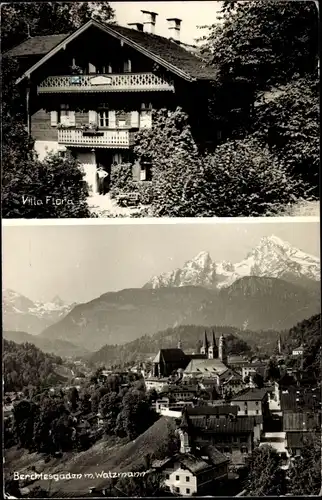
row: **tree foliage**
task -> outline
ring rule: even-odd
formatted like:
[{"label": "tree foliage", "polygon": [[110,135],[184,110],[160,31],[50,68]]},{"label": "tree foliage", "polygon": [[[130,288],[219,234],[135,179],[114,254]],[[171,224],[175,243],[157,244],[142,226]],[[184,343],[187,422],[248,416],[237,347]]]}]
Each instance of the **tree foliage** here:
[{"label": "tree foliage", "polygon": [[301,496],[306,497],[310,495],[319,495],[321,488],[321,433],[315,434],[308,434],[304,440],[304,445],[302,449],[301,457],[294,460],[290,468],[288,486],[288,493],[294,496]]},{"label": "tree foliage", "polygon": [[114,12],[108,2],[102,2],[98,1],[90,2],[79,2],[75,1],[69,2],[35,2],[8,4],[1,5],[2,25],[2,50],[4,51],[20,43],[29,36],[47,35],[56,34],[64,34],[73,31],[92,18],[96,19],[102,22],[110,22],[114,16]]},{"label": "tree foliage", "polygon": [[281,460],[277,452],[271,447],[265,445],[261,447],[255,448],[250,458],[250,468],[248,478],[248,491],[250,496],[279,496],[285,493],[285,486],[284,473],[280,468]]},{"label": "tree foliage", "polygon": [[55,373],[54,364],[62,364],[61,358],[48,354],[44,353],[33,345],[28,343],[22,344],[16,344],[15,342],[4,339],[3,348],[4,386],[5,392],[20,391],[24,388],[30,386],[38,386],[45,387],[52,383],[57,383],[61,378]]}]

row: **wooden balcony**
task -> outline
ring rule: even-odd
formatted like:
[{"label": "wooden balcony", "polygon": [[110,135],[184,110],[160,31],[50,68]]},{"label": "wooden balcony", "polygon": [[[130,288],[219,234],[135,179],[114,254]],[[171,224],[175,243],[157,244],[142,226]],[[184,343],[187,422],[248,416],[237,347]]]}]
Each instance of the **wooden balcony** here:
[{"label": "wooden balcony", "polygon": [[37,90],[39,94],[48,93],[87,93],[110,92],[129,92],[152,91],[170,91],[174,92],[174,85],[172,81],[167,81],[164,77],[156,75],[153,73],[126,73],[122,74],[78,75],[53,76],[49,76],[37,86]]},{"label": "wooden balcony", "polygon": [[79,146],[83,147],[108,148],[121,148],[126,149],[133,145],[134,141],[134,130],[118,130],[114,129],[108,130],[100,130],[96,132],[87,132],[80,129],[70,128],[63,128],[58,130],[58,143],[64,145],[71,147],[75,147]]}]

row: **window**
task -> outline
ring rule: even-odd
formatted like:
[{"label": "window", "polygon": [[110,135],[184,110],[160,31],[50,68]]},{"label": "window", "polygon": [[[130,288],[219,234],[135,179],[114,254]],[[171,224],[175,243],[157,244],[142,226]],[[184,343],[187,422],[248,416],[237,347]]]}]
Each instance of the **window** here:
[{"label": "window", "polygon": [[244,402],[244,405],[247,406],[247,402]]},{"label": "window", "polygon": [[[150,162],[142,162],[141,165],[140,180],[143,181],[151,181],[152,179],[152,167]],[[182,394],[178,394],[178,397],[182,397],[183,396]]]},{"label": "window", "polygon": [[129,59],[125,61],[124,60],[124,64],[123,69],[125,73],[128,72],[128,73],[131,72],[131,60]]},{"label": "window", "polygon": [[190,494],[190,489],[188,488],[186,488],[186,494]]},{"label": "window", "polygon": [[244,412],[245,415],[248,415],[248,409],[246,408]]},{"label": "window", "polygon": [[176,480],[178,481],[180,479],[179,475],[176,475]]},{"label": "window", "polygon": [[188,476],[186,476],[186,482],[190,482],[190,477]]},{"label": "window", "polygon": [[109,125],[109,115],[107,110],[102,110],[98,112],[99,124],[100,127],[108,127]]},{"label": "window", "polygon": [[175,492],[180,493],[180,488],[179,487],[175,487]]},{"label": "window", "polygon": [[258,415],[259,414],[259,410],[257,408],[256,410],[256,414]]},{"label": "window", "polygon": [[257,405],[255,406],[258,406],[259,402],[257,400],[255,404]]},{"label": "window", "polygon": [[248,448],[244,446],[242,446],[241,449],[241,453],[246,454],[248,453]]},{"label": "window", "polygon": [[167,472],[166,477],[167,480],[168,478],[169,480],[170,476]]}]

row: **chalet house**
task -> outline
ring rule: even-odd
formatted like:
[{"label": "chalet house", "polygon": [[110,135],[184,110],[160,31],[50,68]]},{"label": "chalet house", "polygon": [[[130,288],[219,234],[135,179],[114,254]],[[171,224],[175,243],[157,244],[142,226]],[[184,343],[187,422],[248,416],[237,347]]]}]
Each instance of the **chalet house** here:
[{"label": "chalet house", "polygon": [[35,148],[41,160],[51,151],[64,153],[67,149],[79,160],[85,173],[85,178],[92,193],[99,190],[97,170],[99,166],[109,174],[114,164],[131,162],[134,181],[147,181],[151,179],[149,161],[135,162],[133,156],[134,133],[139,130],[152,127],[152,110],[164,108],[172,110],[179,106],[189,115],[193,133],[200,144],[206,140],[206,135],[213,137],[214,132],[208,123],[208,98],[213,83],[216,79],[216,71],[210,67],[179,39],[181,19],[168,19],[170,39],[155,34],[156,13],[144,11],[146,21],[131,28],[91,20],[72,33],[31,37],[9,51],[5,55],[18,60],[22,74],[17,83],[26,96],[27,129],[35,141]]},{"label": "chalet house", "polygon": [[165,486],[175,495],[188,496],[195,494],[201,495],[212,494],[219,485],[227,481],[228,477],[228,469],[229,459],[217,449],[209,444],[201,447],[196,445],[190,433],[190,425],[185,412],[183,414],[178,432],[180,439],[180,451],[174,455],[161,460],[157,460],[153,462],[152,467],[163,474]]}]

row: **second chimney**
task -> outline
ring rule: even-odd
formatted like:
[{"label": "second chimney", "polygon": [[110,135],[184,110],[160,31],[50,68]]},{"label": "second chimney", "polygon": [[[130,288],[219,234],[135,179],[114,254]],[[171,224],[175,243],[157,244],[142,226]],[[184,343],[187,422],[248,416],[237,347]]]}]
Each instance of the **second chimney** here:
[{"label": "second chimney", "polygon": [[144,22],[143,20],[144,27],[144,31],[151,34],[155,34],[156,16],[159,14],[154,12],[143,10],[141,10],[142,13],[144,17]]},{"label": "second chimney", "polygon": [[171,38],[178,42],[180,42],[180,34],[181,24],[182,20],[178,18],[169,18],[167,19],[168,23],[168,27],[170,35]]}]

